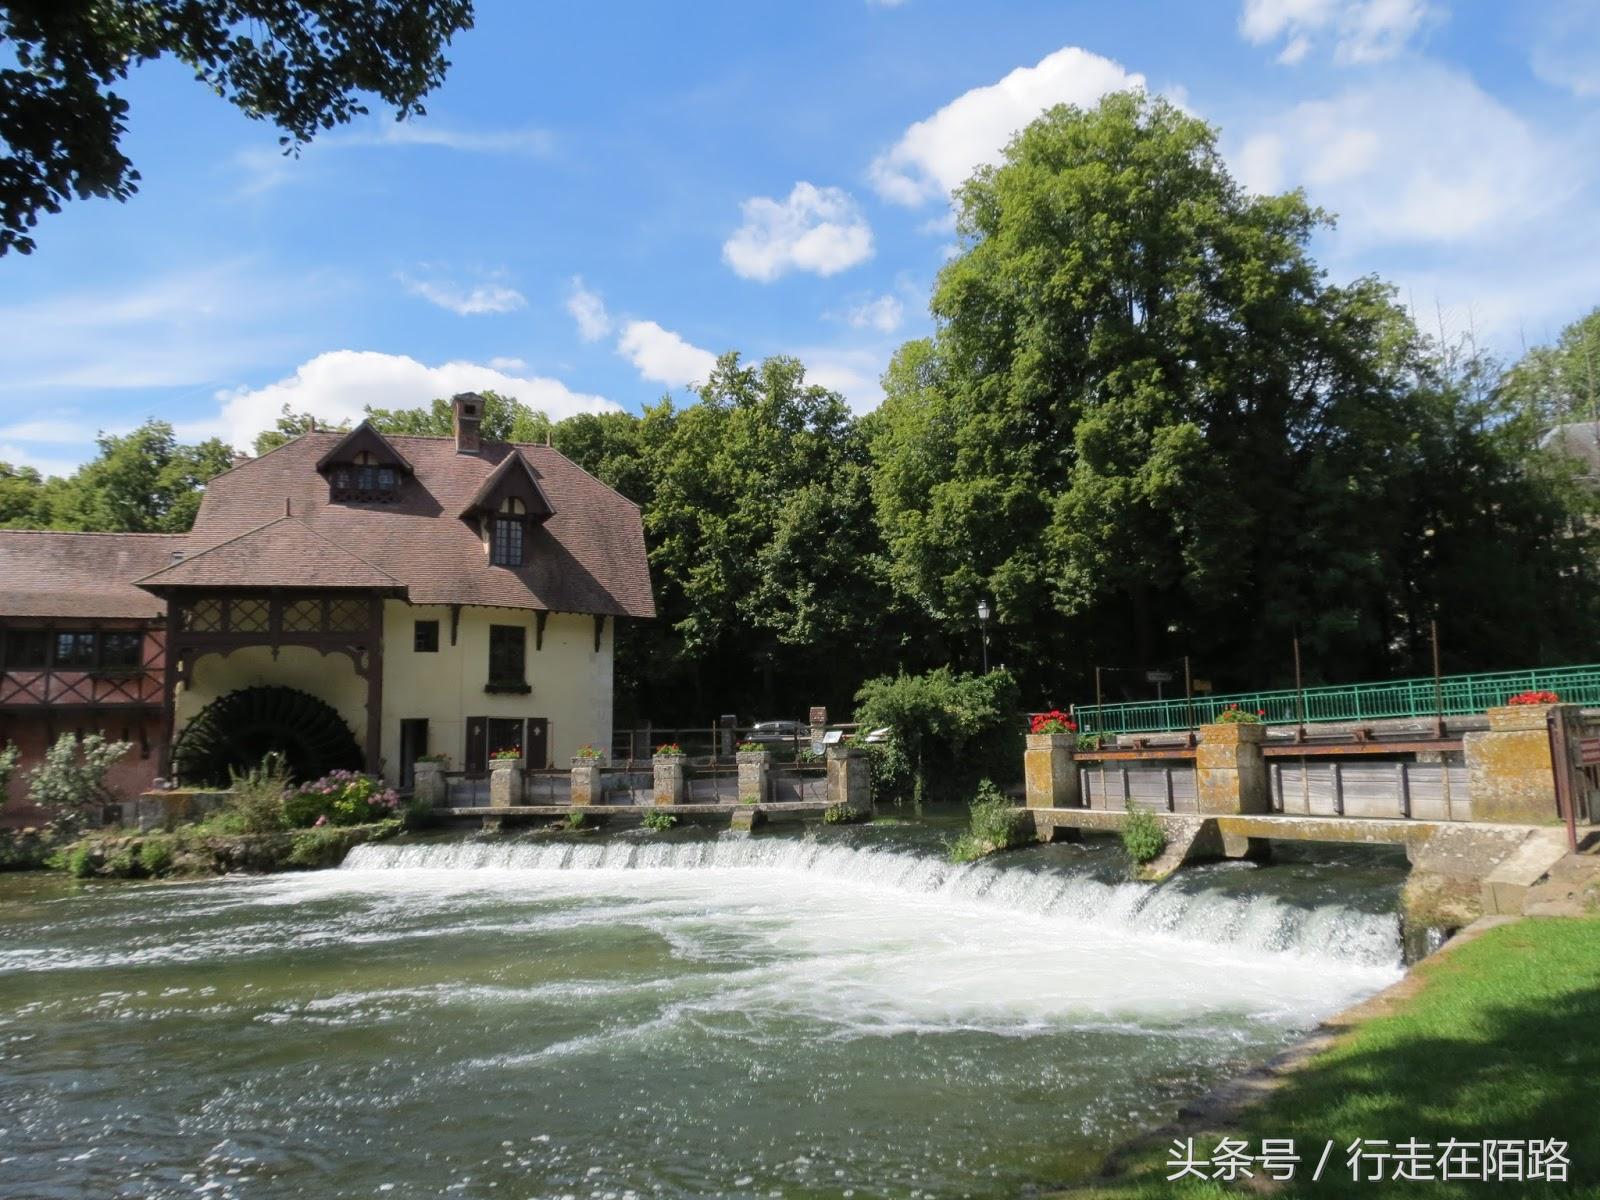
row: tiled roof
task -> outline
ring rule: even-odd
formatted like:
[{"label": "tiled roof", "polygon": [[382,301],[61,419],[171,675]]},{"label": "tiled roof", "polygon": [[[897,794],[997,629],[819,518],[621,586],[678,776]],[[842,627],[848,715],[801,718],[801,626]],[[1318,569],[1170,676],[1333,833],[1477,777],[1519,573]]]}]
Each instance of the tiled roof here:
[{"label": "tiled roof", "polygon": [[158,593],[170,587],[266,587],[377,588],[400,589],[399,580],[312,530],[303,521],[290,517],[280,517],[248,532],[196,553],[138,580],[139,586]]},{"label": "tiled roof", "polygon": [[[334,504],[315,465],[345,434],[314,431],[221,474],[208,485],[193,532],[183,543],[194,560],[202,550],[255,530],[287,512],[307,528],[404,584],[412,603],[477,605],[647,617],[655,614],[639,508],[550,447],[485,442],[478,454],[458,454],[453,439],[388,434],[388,441],[413,465],[415,476],[405,482],[395,503]],[[509,455],[520,453],[532,469],[555,514],[528,530],[522,568],[491,566],[475,526],[459,517]]]},{"label": "tiled roof", "polygon": [[78,533],[0,530],[0,616],[83,618],[150,618],[164,613],[163,603],[132,582],[170,563],[172,552],[184,545],[184,535],[120,533]]}]

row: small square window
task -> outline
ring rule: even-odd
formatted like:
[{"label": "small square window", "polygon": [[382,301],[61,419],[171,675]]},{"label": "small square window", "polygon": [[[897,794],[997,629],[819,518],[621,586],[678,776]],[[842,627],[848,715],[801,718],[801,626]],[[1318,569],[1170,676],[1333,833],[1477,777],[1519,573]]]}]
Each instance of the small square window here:
[{"label": "small square window", "polygon": [[54,659],[55,665],[61,667],[90,667],[95,665],[96,647],[96,635],[90,632],[74,633],[57,633]]},{"label": "small square window", "polygon": [[420,653],[430,653],[437,652],[439,648],[439,620],[417,620],[414,625],[414,651]]}]

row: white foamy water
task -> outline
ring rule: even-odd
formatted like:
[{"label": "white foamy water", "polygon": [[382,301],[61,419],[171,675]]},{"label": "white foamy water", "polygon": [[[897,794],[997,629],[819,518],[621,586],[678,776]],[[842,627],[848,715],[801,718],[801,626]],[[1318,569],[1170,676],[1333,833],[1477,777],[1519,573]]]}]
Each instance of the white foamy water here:
[{"label": "white foamy water", "polygon": [[350,890],[445,906],[472,894],[556,900],[608,899],[581,919],[651,926],[684,958],[742,958],[761,948],[773,961],[742,979],[723,979],[718,1008],[773,1007],[836,1022],[852,1032],[965,1027],[1018,1031],[1091,1021],[1160,1020],[1230,1012],[1287,1024],[1307,1024],[1400,977],[1401,949],[1397,918],[1334,906],[1299,908],[1267,896],[1251,898],[1135,883],[1109,884],[1066,872],[1017,869],[990,863],[956,866],[922,853],[796,839],[725,836],[713,841],[570,844],[463,843],[355,848],[340,871],[289,880],[282,902]]}]

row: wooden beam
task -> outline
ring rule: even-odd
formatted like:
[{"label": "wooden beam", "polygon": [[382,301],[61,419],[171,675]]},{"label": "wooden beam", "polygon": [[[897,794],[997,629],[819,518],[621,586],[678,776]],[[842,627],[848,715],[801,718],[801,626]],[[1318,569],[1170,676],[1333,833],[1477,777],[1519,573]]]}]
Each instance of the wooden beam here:
[{"label": "wooden beam", "polygon": [[457,604],[451,604],[450,643],[452,647],[456,646],[461,609],[461,605]]},{"label": "wooden beam", "polygon": [[536,652],[542,650],[542,644],[546,626],[549,615],[548,611],[542,610],[536,612],[535,616]]},{"label": "wooden beam", "polygon": [[367,651],[367,693],[366,708],[367,722],[365,754],[367,771],[374,775],[381,775],[382,694],[383,674],[383,598],[373,595],[369,600],[369,619]]},{"label": "wooden beam", "polygon": [[606,619],[605,614],[596,614],[594,618],[594,650],[597,654],[601,649]]}]

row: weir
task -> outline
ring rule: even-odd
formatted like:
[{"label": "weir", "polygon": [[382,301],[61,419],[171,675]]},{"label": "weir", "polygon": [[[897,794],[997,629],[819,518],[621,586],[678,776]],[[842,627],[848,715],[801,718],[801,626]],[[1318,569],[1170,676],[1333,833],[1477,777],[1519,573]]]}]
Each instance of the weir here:
[{"label": "weir", "polygon": [[[345,872],[438,871],[459,878],[463,872],[686,872],[727,874],[730,894],[738,895],[737,874],[793,875],[841,889],[909,895],[926,904],[980,905],[999,916],[1025,917],[1071,928],[1175,939],[1238,951],[1332,960],[1351,965],[1399,968],[1403,955],[1399,914],[1363,912],[1336,903],[1301,907],[1269,894],[1233,895],[1183,883],[1110,882],[1078,873],[993,860],[957,866],[929,853],[834,843],[807,837],[721,837],[691,842],[518,843],[499,840],[406,845],[374,843],[353,848],[342,867]],[[1048,937],[1038,948],[1049,951]]]}]

